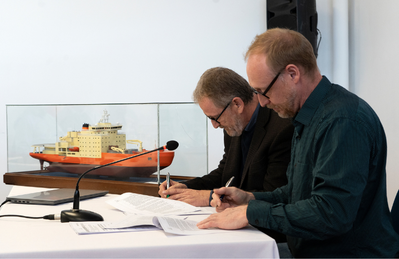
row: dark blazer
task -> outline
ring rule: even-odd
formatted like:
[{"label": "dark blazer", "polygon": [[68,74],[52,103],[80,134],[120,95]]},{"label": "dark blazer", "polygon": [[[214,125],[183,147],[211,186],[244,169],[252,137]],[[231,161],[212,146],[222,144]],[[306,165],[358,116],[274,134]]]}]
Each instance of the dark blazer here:
[{"label": "dark blazer", "polygon": [[189,188],[201,190],[210,190],[224,186],[233,174],[235,178],[231,185],[247,191],[272,191],[277,188],[287,184],[286,170],[290,159],[290,155],[291,141],[293,133],[293,127],[290,119],[281,119],[272,109],[260,107],[252,139],[243,170],[242,178],[240,175],[240,171],[242,159],[240,137],[231,137],[224,131],[224,144],[225,148],[223,158],[220,162],[217,168],[208,174],[185,182]]}]

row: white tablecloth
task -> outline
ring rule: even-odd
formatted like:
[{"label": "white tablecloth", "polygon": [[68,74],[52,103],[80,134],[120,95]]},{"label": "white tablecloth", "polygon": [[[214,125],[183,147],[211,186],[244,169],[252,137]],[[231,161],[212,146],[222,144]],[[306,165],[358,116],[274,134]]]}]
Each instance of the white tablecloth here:
[{"label": "white tablecloth", "polygon": [[[86,235],[77,235],[71,228],[68,223],[61,223],[60,221],[38,220],[18,218],[0,218],[0,258],[30,258],[34,257],[39,258],[151,258],[239,258],[279,258],[276,242],[270,237],[251,227],[238,230],[232,230],[224,233],[190,236],[169,235],[160,230],[137,232],[111,233]],[[63,209],[71,209],[72,203],[68,203],[55,206],[16,204],[7,203],[0,209],[0,214],[18,214],[32,216],[41,216],[60,213]],[[125,216],[121,212],[108,205],[105,201],[116,196],[109,194],[103,197],[81,201],[79,208],[96,212],[102,215],[105,220],[115,220]],[[14,195],[44,190],[43,188],[13,186],[10,195]]]}]

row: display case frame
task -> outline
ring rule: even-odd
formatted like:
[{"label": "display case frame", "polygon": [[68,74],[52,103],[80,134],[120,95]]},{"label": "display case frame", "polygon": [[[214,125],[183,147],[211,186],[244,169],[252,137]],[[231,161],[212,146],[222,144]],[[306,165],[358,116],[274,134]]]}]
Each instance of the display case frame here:
[{"label": "display case frame", "polygon": [[57,188],[64,187],[73,187],[76,181],[77,175],[56,174],[47,170],[39,168],[39,163],[29,156],[29,150],[34,145],[40,143],[54,143],[67,132],[80,129],[82,123],[96,123],[103,111],[107,110],[110,115],[110,121],[116,121],[122,124],[126,135],[136,134],[127,138],[143,139],[144,147],[149,150],[162,145],[172,139],[179,142],[179,146],[175,153],[175,157],[171,165],[163,170],[158,169],[152,176],[142,178],[132,177],[128,179],[115,179],[111,177],[103,178],[86,177],[81,183],[82,187],[98,189],[106,188],[112,193],[121,193],[128,191],[156,195],[159,183],[163,181],[164,175],[169,172],[171,174],[171,178],[178,181],[204,175],[208,172],[208,126],[206,118],[197,104],[190,102],[173,103],[93,104],[57,104],[23,105],[7,105],[7,173],[3,176],[6,184]]}]

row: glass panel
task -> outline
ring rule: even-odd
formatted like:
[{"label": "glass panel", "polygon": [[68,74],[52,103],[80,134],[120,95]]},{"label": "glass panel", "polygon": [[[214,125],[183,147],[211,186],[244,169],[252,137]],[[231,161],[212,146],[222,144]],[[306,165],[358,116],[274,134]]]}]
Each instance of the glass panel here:
[{"label": "glass panel", "polygon": [[6,107],[7,115],[7,153],[8,163],[7,167],[9,172],[14,172],[34,170],[39,170],[39,164],[37,160],[33,159],[29,156],[29,152],[32,152],[32,145],[42,143],[53,143],[57,140],[56,129],[56,124],[57,120],[56,115],[56,106],[9,106]]},{"label": "glass panel", "polygon": [[[207,121],[200,108],[195,103],[170,103],[166,104],[105,104],[83,105],[7,105],[8,172],[32,171],[41,169],[39,160],[31,157],[29,153],[35,150],[42,160],[44,152],[56,157],[57,161],[50,160],[43,163],[44,168],[63,176],[76,177],[90,168],[81,165],[91,164],[91,166],[109,163],[132,155],[138,152],[151,150],[164,145],[170,140],[177,140],[180,146],[171,155],[169,151],[159,152],[161,175],[168,172],[172,175],[187,176],[201,176],[207,173]],[[136,177],[147,178],[157,174],[158,164],[158,151],[151,154],[151,158],[149,154],[128,160],[130,164],[122,164],[130,170],[120,173],[122,162],[106,168],[92,171],[87,177],[96,177],[126,181],[142,181]],[[89,124],[89,130],[83,130],[84,124]],[[79,162],[70,162],[79,158]],[[166,161],[172,159],[171,163]]]},{"label": "glass panel", "polygon": [[198,105],[188,104],[161,104],[159,109],[160,127],[160,134],[161,144],[171,139],[178,141],[180,147],[176,150],[175,161],[167,170],[171,175],[190,176],[202,176],[208,172],[207,167],[207,134],[205,134],[207,127],[207,119]]}]

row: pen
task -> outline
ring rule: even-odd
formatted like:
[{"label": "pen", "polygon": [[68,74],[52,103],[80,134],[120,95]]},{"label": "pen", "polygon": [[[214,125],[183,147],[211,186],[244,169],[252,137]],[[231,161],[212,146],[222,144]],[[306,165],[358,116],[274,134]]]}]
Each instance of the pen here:
[{"label": "pen", "polygon": [[[225,187],[229,187],[234,178],[234,176],[232,176],[228,181],[225,186]],[[224,194],[220,196],[220,200],[222,201],[225,195]]]},{"label": "pen", "polygon": [[[170,185],[170,175],[168,171],[166,178],[167,184],[167,189],[169,189]],[[167,195],[167,197],[168,199],[170,195]]]}]

